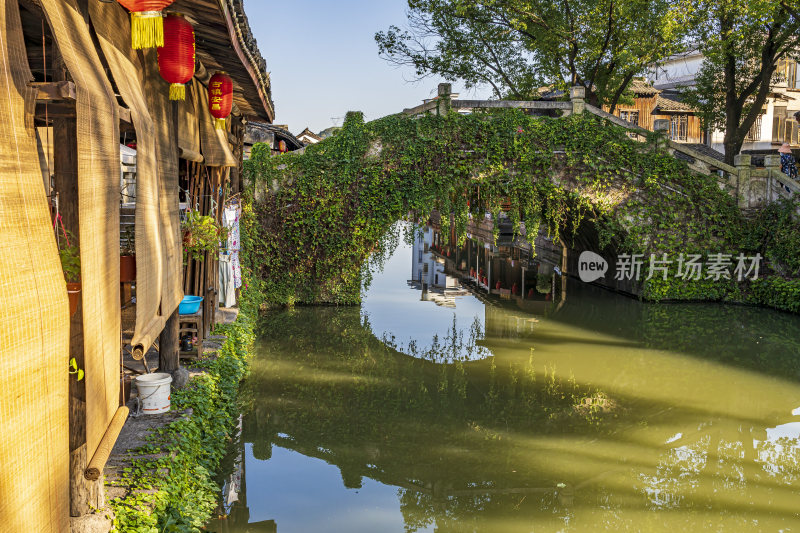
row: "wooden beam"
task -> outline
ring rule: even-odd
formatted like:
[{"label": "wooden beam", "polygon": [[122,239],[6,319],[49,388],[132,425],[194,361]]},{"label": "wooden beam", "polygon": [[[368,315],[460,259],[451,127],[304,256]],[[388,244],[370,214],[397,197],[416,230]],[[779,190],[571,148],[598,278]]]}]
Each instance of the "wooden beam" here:
[{"label": "wooden beam", "polygon": [[58,81],[54,82],[31,82],[29,86],[38,89],[37,101],[67,100],[72,101],[76,101],[76,87],[73,81]]},{"label": "wooden beam", "polygon": [[132,125],[131,113],[130,109],[122,106],[118,105],[118,109],[120,121],[128,125]]},{"label": "wooden beam", "polygon": [[44,100],[38,100],[36,105],[35,114],[35,118],[40,119],[48,118],[49,119],[76,119],[76,109],[74,101],[64,101],[56,102]]},{"label": "wooden beam", "polygon": [[159,339],[159,372],[170,373],[179,369],[179,312],[177,308],[166,322]]}]

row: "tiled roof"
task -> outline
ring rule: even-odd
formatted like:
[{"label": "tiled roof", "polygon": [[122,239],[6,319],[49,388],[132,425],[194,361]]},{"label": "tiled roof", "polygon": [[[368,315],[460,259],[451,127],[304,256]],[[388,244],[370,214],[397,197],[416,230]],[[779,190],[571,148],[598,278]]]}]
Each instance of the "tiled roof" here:
[{"label": "tiled roof", "polygon": [[694,113],[695,109],[688,105],[682,102],[665,97],[659,93],[656,100],[656,105],[654,112],[660,111],[665,112],[671,112]]},{"label": "tiled roof", "polygon": [[702,154],[713,158],[721,162],[724,162],[724,154],[705,144],[696,143],[684,144],[686,146]]},{"label": "tiled roof", "polygon": [[640,79],[634,79],[631,83],[629,87],[632,92],[637,95],[644,96],[651,96],[656,95],[660,93],[660,91],[652,86],[651,84],[644,80]]}]

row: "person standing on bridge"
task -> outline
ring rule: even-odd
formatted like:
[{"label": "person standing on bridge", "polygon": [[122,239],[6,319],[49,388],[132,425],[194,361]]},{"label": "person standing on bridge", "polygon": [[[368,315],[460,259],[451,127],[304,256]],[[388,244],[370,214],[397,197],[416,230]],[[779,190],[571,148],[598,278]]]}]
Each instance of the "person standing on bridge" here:
[{"label": "person standing on bridge", "polygon": [[798,171],[795,160],[790,147],[789,143],[784,143],[778,150],[781,157],[781,171],[793,179],[798,179]]}]

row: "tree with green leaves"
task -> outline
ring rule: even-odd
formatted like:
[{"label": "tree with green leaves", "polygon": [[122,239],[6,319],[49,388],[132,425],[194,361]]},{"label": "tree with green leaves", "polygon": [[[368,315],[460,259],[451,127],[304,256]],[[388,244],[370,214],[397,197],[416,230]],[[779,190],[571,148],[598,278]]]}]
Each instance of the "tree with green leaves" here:
[{"label": "tree with green leaves", "polygon": [[381,55],[394,64],[413,67],[419,77],[437,75],[451,81],[462,81],[469,88],[479,85],[490,85],[498,98],[524,99],[538,97],[537,88],[546,85],[560,90],[576,85],[586,86],[588,102],[596,106],[607,105],[613,110],[626,96],[626,90],[633,78],[678,49],[682,41],[682,27],[677,23],[671,0],[409,0],[408,25],[405,29],[393,26],[375,36]]},{"label": "tree with green leaves", "polygon": [[773,78],[780,60],[798,57],[800,41],[800,18],[798,14],[800,0],[683,0],[682,16],[705,59],[695,79],[695,86],[686,91],[687,101],[698,108],[705,127],[724,130],[725,161],[731,165],[741,148],[747,134],[755,122],[771,93]]}]

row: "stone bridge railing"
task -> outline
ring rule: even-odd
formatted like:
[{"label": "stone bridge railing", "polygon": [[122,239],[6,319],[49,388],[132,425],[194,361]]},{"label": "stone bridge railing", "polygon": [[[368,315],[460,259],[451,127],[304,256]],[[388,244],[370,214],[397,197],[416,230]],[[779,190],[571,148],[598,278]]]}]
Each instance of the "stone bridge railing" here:
[{"label": "stone bridge railing", "polygon": [[[782,198],[788,198],[800,193],[800,182],[793,180],[780,171],[780,156],[776,154],[765,156],[765,167],[753,167],[750,155],[742,154],[735,156],[735,165],[731,166],[707,154],[695,150],[688,146],[668,139],[665,134],[669,127],[669,122],[656,120],[656,141],[660,147],[675,157],[684,160],[692,170],[708,175],[716,175],[721,188],[736,196],[740,207],[746,209],[761,207]],[[518,101],[496,100],[460,100],[452,98],[451,84],[439,84],[437,97],[418,106],[403,110],[404,114],[415,115],[431,112],[443,115],[451,110],[494,109],[523,109],[545,113],[557,110],[562,112],[562,116],[587,112],[627,129],[641,140],[645,140],[655,133],[622,119],[585,102],[585,87],[571,87],[569,101]]]}]

